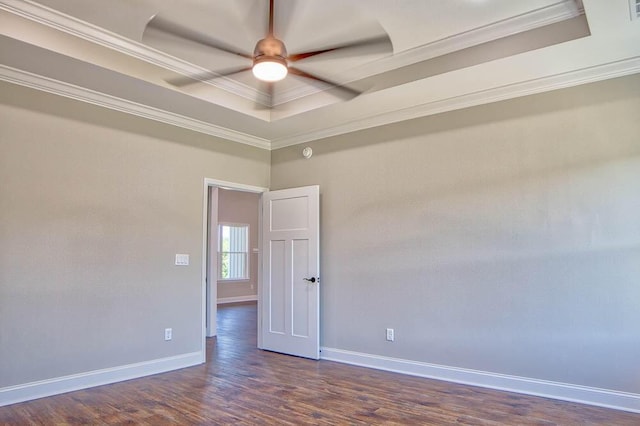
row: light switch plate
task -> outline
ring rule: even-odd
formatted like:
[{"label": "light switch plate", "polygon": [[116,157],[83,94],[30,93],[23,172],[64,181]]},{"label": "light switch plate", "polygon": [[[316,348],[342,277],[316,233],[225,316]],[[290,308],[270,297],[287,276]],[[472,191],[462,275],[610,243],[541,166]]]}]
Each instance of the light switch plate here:
[{"label": "light switch plate", "polygon": [[188,266],[189,264],[189,254],[176,254],[175,257],[175,265],[182,266]]}]

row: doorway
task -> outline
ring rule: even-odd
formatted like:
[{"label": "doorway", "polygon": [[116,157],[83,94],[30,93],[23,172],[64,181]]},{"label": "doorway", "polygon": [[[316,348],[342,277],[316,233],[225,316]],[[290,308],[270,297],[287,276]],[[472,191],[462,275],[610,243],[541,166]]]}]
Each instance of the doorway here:
[{"label": "doorway", "polygon": [[[220,209],[219,196],[220,190],[259,194],[257,206],[258,214],[257,224],[254,225],[254,234],[258,237],[248,248],[248,257],[249,265],[254,264],[253,272],[255,276],[253,282],[255,289],[258,313],[262,310],[260,301],[262,258],[260,250],[261,244],[261,224],[262,220],[261,195],[267,188],[258,187],[211,179],[204,179],[203,198],[203,233],[202,308],[203,316],[202,333],[203,363],[206,358],[206,337],[211,337],[217,335],[218,275],[218,252],[217,248],[218,232],[218,213]],[[261,344],[259,335],[258,336],[258,348]]]}]

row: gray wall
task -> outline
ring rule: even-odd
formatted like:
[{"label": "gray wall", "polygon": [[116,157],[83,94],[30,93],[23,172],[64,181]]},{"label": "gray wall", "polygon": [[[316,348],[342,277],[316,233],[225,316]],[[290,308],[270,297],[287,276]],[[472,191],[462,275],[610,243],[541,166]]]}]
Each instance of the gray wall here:
[{"label": "gray wall", "polygon": [[[0,95],[0,387],[201,351],[201,285],[203,182],[205,177],[265,187],[269,185],[269,152],[229,142],[9,84],[1,84]],[[190,267],[174,267],[175,253],[190,253]],[[163,341],[164,327],[173,327],[173,341]]]},{"label": "gray wall", "polygon": [[221,299],[233,297],[257,296],[258,260],[258,254],[253,252],[253,248],[259,248],[258,241],[258,215],[260,194],[240,191],[234,191],[218,189],[218,221],[220,222],[249,224],[249,248],[250,252],[249,259],[249,280],[235,281],[218,281],[218,287],[217,298]]},{"label": "gray wall", "polygon": [[[320,184],[321,193],[322,346],[444,365],[637,393],[640,387],[640,181],[640,74],[630,77],[443,114],[310,143],[315,155],[308,161],[301,157],[302,144],[272,152],[271,189]],[[395,327],[396,342],[385,342],[384,328]]]},{"label": "gray wall", "polygon": [[[323,346],[459,367],[639,393],[640,255],[640,75],[421,119],[315,142],[312,160],[302,160],[300,146],[273,151],[270,177],[270,153],[13,85],[0,86],[0,387],[200,351],[201,297],[202,198],[204,177],[265,187],[280,188],[319,183],[322,193],[322,340]],[[174,253],[191,253],[190,267],[174,267]],[[396,342],[384,342],[384,327],[396,328]],[[163,328],[173,327],[173,341],[163,342]]]}]

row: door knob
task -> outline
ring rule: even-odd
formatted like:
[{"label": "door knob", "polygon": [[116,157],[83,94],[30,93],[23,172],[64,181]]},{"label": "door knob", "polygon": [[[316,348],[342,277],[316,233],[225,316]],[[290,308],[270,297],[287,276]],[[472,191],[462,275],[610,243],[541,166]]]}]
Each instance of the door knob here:
[{"label": "door knob", "polygon": [[319,281],[319,277],[317,280],[315,277],[310,277],[312,278],[303,278],[303,280],[313,283],[316,283],[314,282]]}]

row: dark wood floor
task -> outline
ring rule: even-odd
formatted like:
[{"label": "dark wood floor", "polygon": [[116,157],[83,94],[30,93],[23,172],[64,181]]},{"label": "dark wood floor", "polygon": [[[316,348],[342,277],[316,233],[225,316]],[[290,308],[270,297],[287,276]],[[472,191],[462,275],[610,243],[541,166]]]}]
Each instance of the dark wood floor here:
[{"label": "dark wood floor", "polygon": [[0,425],[126,424],[171,425],[179,424],[290,425],[315,424],[387,424],[434,425],[458,424],[477,425],[578,425],[589,424],[612,425],[640,425],[640,415],[612,410],[407,376],[324,361],[313,361],[256,350],[256,307],[250,304],[220,307],[219,312],[219,336],[208,341],[208,362],[204,365],[130,381],[70,393],[0,408]]}]

